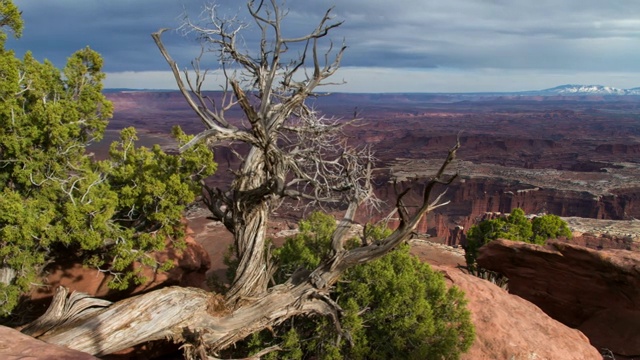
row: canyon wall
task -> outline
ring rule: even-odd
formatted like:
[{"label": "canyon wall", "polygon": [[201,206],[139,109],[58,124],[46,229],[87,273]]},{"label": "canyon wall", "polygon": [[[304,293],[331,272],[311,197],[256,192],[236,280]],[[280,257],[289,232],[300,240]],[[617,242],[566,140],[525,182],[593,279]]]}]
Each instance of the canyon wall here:
[{"label": "canyon wall", "polygon": [[[455,182],[449,186],[445,199],[452,202],[448,205],[433,212],[418,226],[417,233],[431,235],[432,240],[450,245],[464,245],[464,236],[460,235],[483,218],[486,213],[508,213],[515,208],[521,208],[528,214],[550,213],[563,217],[576,217],[600,219],[622,220],[631,218],[640,218],[640,199],[637,188],[619,189],[616,194],[596,197],[586,192],[576,191],[566,191],[549,188],[534,188],[530,185],[495,178],[493,179],[463,179]],[[377,189],[377,195],[389,204],[396,195],[391,183]],[[421,196],[421,186],[416,183],[408,195],[408,203],[417,203]]]}]

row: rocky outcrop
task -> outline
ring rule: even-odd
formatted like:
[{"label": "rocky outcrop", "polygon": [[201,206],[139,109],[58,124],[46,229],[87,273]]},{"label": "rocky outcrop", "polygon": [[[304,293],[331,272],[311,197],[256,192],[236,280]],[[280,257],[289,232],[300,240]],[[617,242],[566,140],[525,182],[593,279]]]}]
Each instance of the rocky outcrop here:
[{"label": "rocky outcrop", "polygon": [[464,273],[458,269],[447,267],[433,267],[437,270],[441,271],[450,282],[465,291],[472,317],[476,330],[476,340],[469,352],[463,355],[461,359],[474,360],[512,359],[516,360],[543,359],[559,359],[574,360],[603,359],[600,354],[580,331],[570,328],[551,318],[536,306],[517,296],[511,295],[488,281]]},{"label": "rocky outcrop", "polygon": [[61,359],[70,360],[97,360],[99,359],[88,354],[56,345],[52,345],[23,334],[16,330],[4,326],[0,326],[0,358],[4,360],[57,360]]},{"label": "rocky outcrop", "polygon": [[577,245],[556,241],[549,241],[546,246],[541,246],[505,240],[496,240],[480,248],[477,261],[480,266],[506,275],[509,279],[509,291],[535,304],[552,317],[571,327],[580,329],[587,335],[594,346],[609,349],[617,354],[631,356],[640,354],[640,253],[623,250],[596,250]]},{"label": "rocky outcrop", "polygon": [[462,289],[465,293],[476,331],[476,339],[468,353],[462,355],[462,360],[483,360],[506,359],[523,360],[536,359],[540,360],[573,359],[602,359],[598,351],[590,345],[589,341],[580,331],[572,329],[548,316],[538,307],[520,297],[512,295],[490,282],[463,272],[458,266],[465,263],[463,250],[427,241],[415,240],[411,242],[411,252],[420,259],[430,264],[434,270],[443,273],[448,283]]}]

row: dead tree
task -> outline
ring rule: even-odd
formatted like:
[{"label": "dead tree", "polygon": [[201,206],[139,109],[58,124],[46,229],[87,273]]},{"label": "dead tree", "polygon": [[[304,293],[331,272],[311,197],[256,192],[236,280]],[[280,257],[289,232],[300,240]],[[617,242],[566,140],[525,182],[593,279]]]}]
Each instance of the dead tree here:
[{"label": "dead tree", "polygon": [[[401,222],[393,233],[383,240],[348,250],[342,247],[358,208],[373,198],[371,183],[373,155],[367,148],[352,147],[344,139],[342,128],[348,121],[323,117],[305,101],[316,94],[316,88],[327,84],[340,65],[345,46],[334,46],[326,37],[342,23],[333,21],[330,8],[310,32],[303,36],[287,37],[282,27],[287,11],[280,8],[276,0],[248,1],[247,10],[260,34],[259,50],[253,53],[240,48],[240,32],[250,25],[219,17],[214,5],[206,9],[207,26],[186,19],[182,29],[197,35],[202,42],[202,54],[214,53],[225,80],[222,99],[213,100],[203,89],[209,73],[201,69],[202,56],[194,60],[190,71],[182,71],[162,42],[163,29],[151,35],[169,65],[179,88],[187,102],[203,123],[205,129],[184,147],[206,140],[211,147],[234,143],[247,144],[249,151],[241,156],[241,166],[234,172],[235,178],[227,189],[207,187],[205,199],[213,218],[220,220],[234,236],[236,253],[239,263],[236,275],[224,297],[195,289],[171,287],[112,304],[98,303],[82,297],[67,297],[65,291],[59,291],[48,313],[24,331],[49,342],[63,345],[100,356],[146,341],[168,338],[192,344],[188,350],[197,355],[214,354],[253,333],[278,324],[296,315],[314,315],[329,316],[339,328],[340,308],[328,295],[342,273],[352,266],[379,258],[408,238],[419,222],[430,211],[447,203],[442,201],[443,194],[432,195],[436,184],[449,184],[455,176],[444,175],[445,168],[454,158],[458,145],[452,148],[439,171],[425,184],[421,203],[411,209],[402,201],[407,191],[400,193],[395,204]],[[323,262],[306,276],[294,276],[283,284],[268,286],[274,269],[266,250],[266,229],[272,211],[285,199],[296,199],[314,203],[333,203],[347,206],[346,213],[333,235],[331,252]],[[244,115],[244,124],[233,124],[224,114],[238,106]]]}]

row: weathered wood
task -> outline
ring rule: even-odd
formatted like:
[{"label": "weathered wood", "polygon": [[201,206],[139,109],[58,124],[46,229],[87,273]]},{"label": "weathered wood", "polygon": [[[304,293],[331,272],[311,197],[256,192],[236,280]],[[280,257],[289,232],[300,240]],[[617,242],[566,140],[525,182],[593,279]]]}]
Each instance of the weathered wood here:
[{"label": "weathered wood", "polygon": [[[194,288],[170,287],[127,299],[98,310],[86,308],[82,312],[56,313],[57,325],[52,327],[51,323],[39,319],[28,326],[28,332],[47,342],[64,346],[98,356],[109,354],[144,342],[165,339],[170,339],[179,342],[188,341],[195,333],[209,350],[213,351],[225,348],[253,333],[268,327],[275,326],[292,316],[303,314],[314,314],[336,317],[338,312],[333,305],[323,300],[321,293],[308,283],[295,285],[291,283],[274,287],[263,297],[232,311],[227,309],[221,296]],[[74,300],[70,297],[57,297],[53,308],[58,309],[70,306]],[[59,294],[67,292],[62,287]]]},{"label": "weathered wood", "polygon": [[252,147],[245,160],[239,175],[232,185],[232,193],[236,196],[228,200],[234,214],[234,244],[237,257],[239,261],[234,280],[226,296],[229,305],[236,306],[244,299],[248,299],[260,296],[266,291],[271,275],[270,271],[269,260],[266,255],[267,227],[271,209],[270,204],[272,198],[270,197],[271,189],[266,185],[269,179],[265,167],[265,152],[258,148]]},{"label": "weathered wood", "polygon": [[0,283],[5,284],[11,284],[14,279],[16,278],[17,274],[15,270],[7,266],[3,266],[5,267],[0,267]]},{"label": "weathered wood", "polygon": [[110,305],[110,301],[90,297],[87,293],[75,292],[68,296],[68,290],[64,287],[58,287],[50,305],[45,313],[33,322],[24,327],[21,332],[31,336],[37,337],[58,326],[62,326],[66,323],[72,323],[86,317],[88,317],[95,312]]},{"label": "weathered wood", "polygon": [[47,331],[38,338],[44,341],[64,346],[99,356],[109,354],[144,342],[168,338],[179,340],[182,335],[181,328],[193,322],[194,318],[211,315],[216,307],[216,299],[214,295],[198,289],[174,287],[170,287],[118,302],[107,308],[94,312],[89,316],[84,316],[78,319],[63,320],[62,324]]}]

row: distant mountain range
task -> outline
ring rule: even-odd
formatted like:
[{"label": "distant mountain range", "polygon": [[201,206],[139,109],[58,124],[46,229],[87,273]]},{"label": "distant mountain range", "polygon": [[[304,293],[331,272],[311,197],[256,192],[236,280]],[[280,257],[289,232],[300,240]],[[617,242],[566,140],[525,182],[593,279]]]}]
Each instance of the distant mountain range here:
[{"label": "distant mountain range", "polygon": [[589,85],[567,84],[544,90],[519,92],[518,94],[535,95],[640,95],[640,87],[637,87],[629,89],[623,89],[600,85]]},{"label": "distant mountain range", "polygon": [[[567,84],[547,89],[515,92],[474,92],[465,94],[484,95],[511,95],[534,96],[587,96],[591,95],[602,96],[615,96],[640,95],[640,87],[628,89],[623,89],[600,85],[591,85]],[[120,88],[110,88],[104,89],[104,93],[146,92],[172,92],[178,90],[154,89],[142,89]],[[459,95],[463,95],[466,93],[454,93]]]}]

